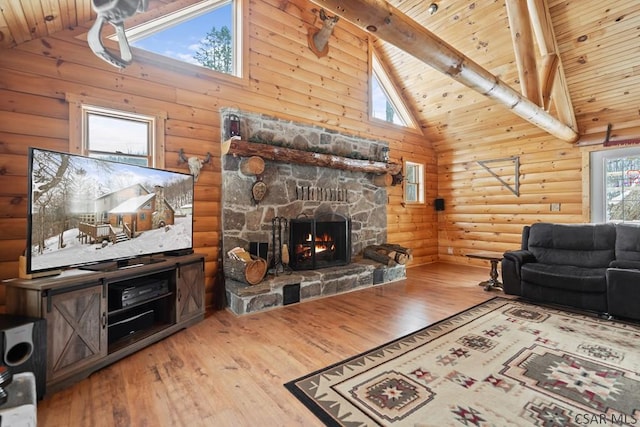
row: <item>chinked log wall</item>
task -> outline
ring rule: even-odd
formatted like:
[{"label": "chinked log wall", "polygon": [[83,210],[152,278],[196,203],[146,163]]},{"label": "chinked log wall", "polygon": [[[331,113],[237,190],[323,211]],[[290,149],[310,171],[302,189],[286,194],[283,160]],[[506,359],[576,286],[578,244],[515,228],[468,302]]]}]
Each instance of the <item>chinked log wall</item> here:
[{"label": "chinked log wall", "polygon": [[[435,198],[437,184],[435,155],[428,142],[419,133],[372,123],[367,118],[367,62],[368,42],[364,33],[345,22],[336,27],[328,56],[319,60],[307,47],[307,27],[315,25],[311,4],[301,8],[302,1],[257,0],[246,3],[245,17],[247,17],[246,64],[250,78],[238,82],[216,77],[191,66],[177,66],[136,50],[133,64],[122,71],[113,68],[93,55],[82,36],[90,26],[61,31],[45,39],[26,43],[0,52],[0,206],[0,279],[15,277],[18,271],[17,257],[25,250],[26,223],[27,147],[33,146],[63,151],[69,151],[69,108],[64,95],[71,93],[104,101],[108,106],[166,112],[165,139],[165,168],[186,171],[186,165],[178,162],[178,151],[183,148],[187,156],[205,157],[208,151],[213,155],[212,163],[205,166],[196,185],[194,234],[196,251],[206,254],[206,283],[207,305],[214,304],[220,222],[220,157],[221,128],[219,108],[230,107],[268,114],[389,142],[391,159],[398,162],[402,159],[426,163],[426,201]],[[389,189],[388,220],[388,240],[414,248],[415,264],[437,260],[437,237],[436,216],[432,207],[403,207],[400,186]],[[4,287],[0,287],[0,305],[4,303]]]}]

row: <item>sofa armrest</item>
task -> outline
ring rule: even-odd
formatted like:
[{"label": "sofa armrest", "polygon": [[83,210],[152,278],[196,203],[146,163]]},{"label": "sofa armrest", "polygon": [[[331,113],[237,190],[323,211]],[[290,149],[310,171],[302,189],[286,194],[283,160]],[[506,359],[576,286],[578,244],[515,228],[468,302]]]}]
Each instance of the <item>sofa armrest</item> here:
[{"label": "sofa armrest", "polygon": [[609,266],[611,268],[629,269],[640,270],[640,261],[626,260],[612,260]]},{"label": "sofa armrest", "polygon": [[640,320],[640,311],[638,307],[640,304],[640,271],[635,269],[619,268],[609,268],[606,273],[607,283],[607,297],[608,313],[613,316]]},{"label": "sofa armrest", "polygon": [[527,250],[516,250],[512,251],[508,251],[503,254],[503,259],[501,263],[503,287],[505,294],[518,295],[522,295],[522,291],[520,270],[525,263],[537,261],[536,260],[535,256]]},{"label": "sofa armrest", "polygon": [[503,254],[503,258],[506,259],[512,260],[520,265],[530,262],[535,262],[537,261],[534,255],[530,251],[526,250],[514,250],[512,251],[508,251]]}]

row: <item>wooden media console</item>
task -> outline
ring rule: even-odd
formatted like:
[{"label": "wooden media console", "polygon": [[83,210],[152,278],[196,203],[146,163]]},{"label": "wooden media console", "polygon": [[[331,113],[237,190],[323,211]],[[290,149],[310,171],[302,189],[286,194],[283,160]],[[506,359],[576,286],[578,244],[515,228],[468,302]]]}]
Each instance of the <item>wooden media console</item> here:
[{"label": "wooden media console", "polygon": [[6,281],[6,305],[7,313],[46,319],[47,338],[46,373],[46,392],[54,392],[86,377],[93,372],[203,319],[205,311],[204,256],[194,254],[174,257],[151,258],[151,263],[131,266],[107,271],[67,270],[56,276],[34,279],[14,279]]}]

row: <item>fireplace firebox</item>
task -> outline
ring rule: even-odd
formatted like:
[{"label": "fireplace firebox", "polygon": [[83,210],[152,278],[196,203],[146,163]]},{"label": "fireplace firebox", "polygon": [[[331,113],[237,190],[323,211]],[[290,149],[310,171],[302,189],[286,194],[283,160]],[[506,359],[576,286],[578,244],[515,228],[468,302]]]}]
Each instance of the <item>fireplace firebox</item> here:
[{"label": "fireplace firebox", "polygon": [[335,266],[349,265],[351,258],[351,223],[350,219],[337,214],[331,214],[314,218],[299,218],[290,220],[290,267],[295,270],[312,270]]}]

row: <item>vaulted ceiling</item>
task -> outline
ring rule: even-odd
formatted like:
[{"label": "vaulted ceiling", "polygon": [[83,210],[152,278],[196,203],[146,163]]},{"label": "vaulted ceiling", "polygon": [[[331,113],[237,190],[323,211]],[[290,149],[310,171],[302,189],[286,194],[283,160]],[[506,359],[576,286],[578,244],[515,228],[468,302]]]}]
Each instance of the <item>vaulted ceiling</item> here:
[{"label": "vaulted ceiling", "polygon": [[[612,124],[615,133],[640,126],[640,2],[626,0],[529,0],[529,3],[543,4],[548,12],[562,68],[575,122],[569,124],[585,140],[602,139],[608,124]],[[467,134],[482,135],[484,129],[491,139],[506,138],[513,134],[526,135],[527,121],[516,117],[506,107],[439,72],[422,60],[406,53],[402,46],[396,46],[382,39],[375,39],[374,44],[408,103],[417,116],[426,135],[440,151],[468,145]],[[414,21],[498,78],[512,89],[522,92],[508,11],[504,0],[469,1],[465,0],[389,0],[389,4],[401,12],[404,19]],[[6,48],[65,29],[79,26],[88,28],[95,17],[89,0],[0,0],[0,48]],[[155,17],[157,10],[177,9],[194,0],[150,0],[145,17]],[[537,74],[543,69],[541,50],[536,42]],[[557,102],[550,102],[549,115],[560,117]],[[433,15],[427,10],[432,2],[439,7]]]},{"label": "vaulted ceiling", "polygon": [[[602,137],[609,122],[615,128],[640,126],[640,8],[640,3],[635,1],[615,0],[605,2],[594,0],[546,0],[547,5],[579,134],[595,134],[596,139]],[[501,134],[506,138],[514,131],[514,121],[506,109],[496,106],[495,102],[463,86],[446,75],[435,72],[423,63],[384,42],[377,42],[393,69],[419,114],[427,133],[439,148],[455,148],[457,144],[467,143],[465,134],[482,134],[481,129],[492,128],[501,132],[488,132],[492,139]],[[391,0],[393,5],[515,89],[521,91],[508,14],[505,0],[479,1],[432,1],[440,6],[434,16],[427,13],[430,1],[414,0]],[[538,69],[542,69],[539,50],[536,44]],[[552,102],[551,113],[556,115],[555,106]]]}]

